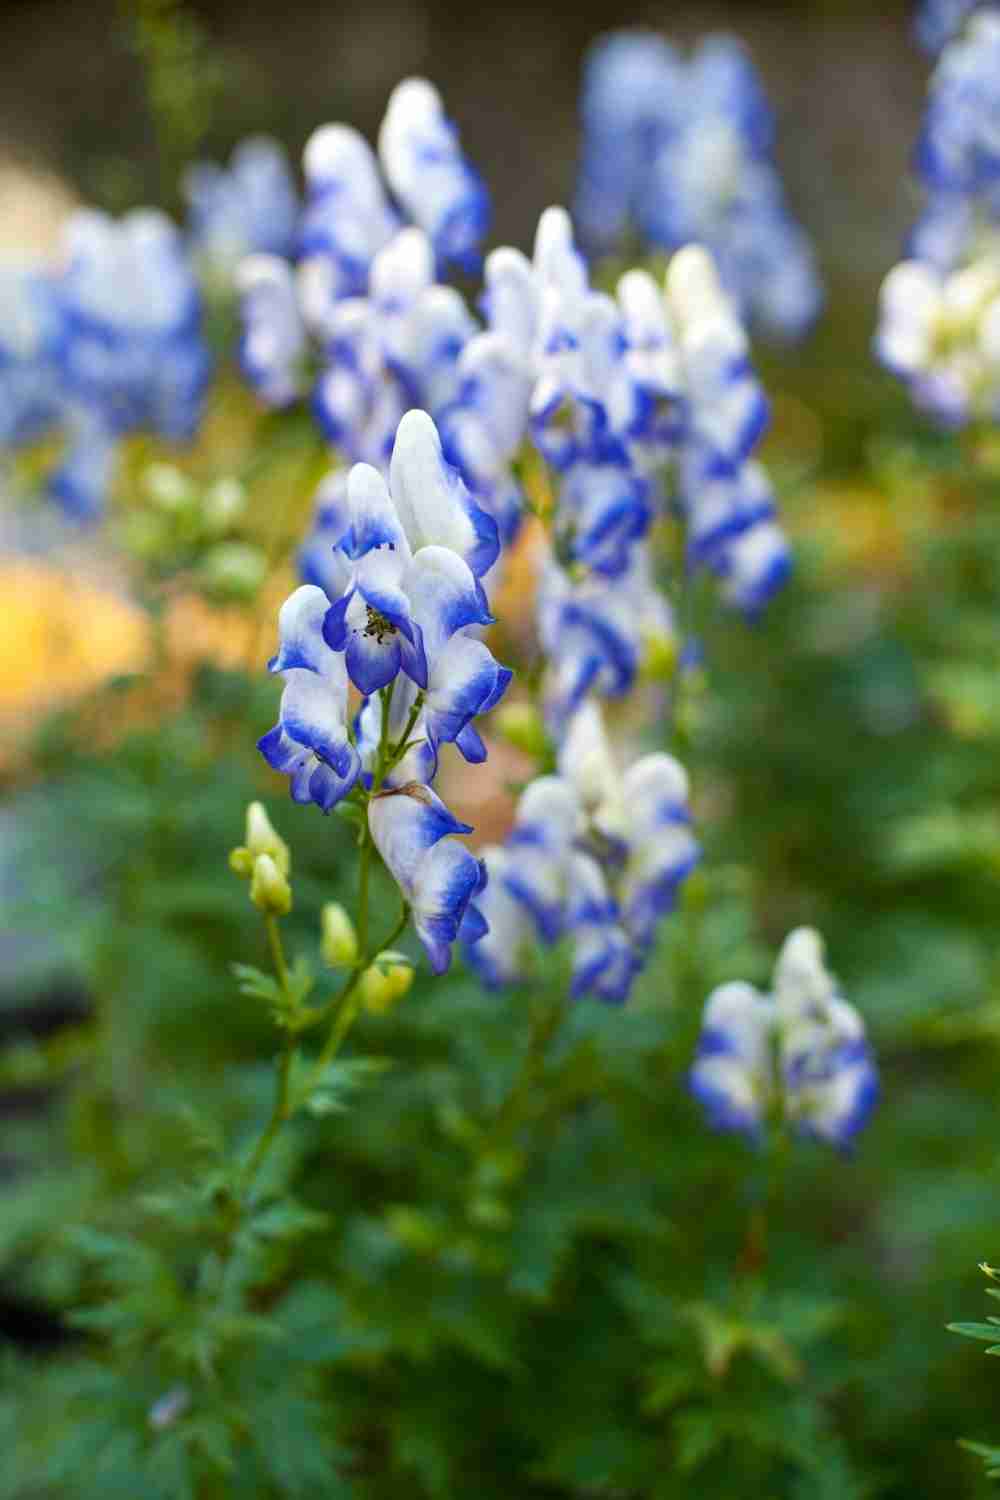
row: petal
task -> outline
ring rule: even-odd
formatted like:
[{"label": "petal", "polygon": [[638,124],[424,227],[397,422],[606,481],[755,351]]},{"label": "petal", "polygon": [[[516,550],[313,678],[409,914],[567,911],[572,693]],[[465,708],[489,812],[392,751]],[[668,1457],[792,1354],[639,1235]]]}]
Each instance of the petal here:
[{"label": "petal", "polygon": [[339,663],[339,671],[334,679],[305,670],[292,670],[288,672],[279,712],[280,723],[290,739],[312,750],[342,776],[348,775],[355,753],[349,741],[347,718],[347,680],[342,658],[335,658]]},{"label": "petal", "polygon": [[273,673],[302,669],[316,673],[322,673],[334,670],[330,661],[330,649],[324,637],[324,622],[330,607],[326,593],[317,585],[305,584],[294,591],[281,607],[279,614],[279,650],[268,664],[268,670]]},{"label": "petal", "polygon": [[458,821],[430,788],[413,782],[396,791],[377,794],[368,805],[369,827],[375,844],[388,868],[408,900],[413,900],[416,880],[426,852],[447,835],[472,832],[471,827]]},{"label": "petal", "polygon": [[486,867],[464,846],[449,839],[436,844],[422,860],[413,911],[415,930],[425,948],[433,972],[438,975],[449,969],[452,947],[457,937],[471,899],[486,886]]},{"label": "petal", "polygon": [[400,576],[409,558],[409,549],[385,480],[377,470],[368,464],[355,464],[350,471],[347,484],[347,495],[351,524],[351,557],[360,558],[375,548],[387,548],[397,554]]},{"label": "petal", "polygon": [[[495,989],[520,982],[525,976],[534,929],[531,916],[520,901],[510,894],[504,883],[510,856],[503,848],[493,845],[482,849],[482,858],[489,877],[485,888],[475,899],[475,906],[469,906],[461,935],[465,960],[476,972],[489,989]],[[478,912],[489,926],[486,933],[476,930],[476,937],[467,934],[466,927],[472,912]]]},{"label": "petal", "polygon": [[509,670],[500,667],[484,643],[470,636],[455,635],[443,649],[430,675],[425,709],[428,731],[436,741],[448,743],[457,740],[475,716],[486,711],[498,702],[512,677]]},{"label": "petal", "polygon": [[487,571],[498,558],[500,546],[495,520],[474,504],[459,474],[444,462],[440,440],[435,425],[425,411],[413,410],[406,413],[398,427],[390,468],[390,485],[393,501],[412,550],[438,543],[460,554],[477,578]]},{"label": "petal", "polygon": [[425,546],[416,554],[403,582],[413,619],[420,627],[430,670],[455,633],[467,626],[491,624],[492,620],[482,588],[467,565],[455,552],[444,546]]},{"label": "petal", "polygon": [[395,679],[401,668],[401,644],[396,632],[380,636],[362,631],[351,633],[346,645],[345,656],[347,671],[351,680],[363,695],[369,696],[376,693]]}]

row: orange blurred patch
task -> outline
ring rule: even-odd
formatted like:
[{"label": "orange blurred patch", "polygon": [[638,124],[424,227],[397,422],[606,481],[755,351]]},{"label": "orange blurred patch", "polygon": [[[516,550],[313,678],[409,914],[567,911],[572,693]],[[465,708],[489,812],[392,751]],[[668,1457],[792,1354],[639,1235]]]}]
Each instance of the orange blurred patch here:
[{"label": "orange blurred patch", "polygon": [[148,656],[150,636],[149,623],[142,611],[111,590],[79,579],[60,567],[18,558],[0,565],[0,590],[4,604],[4,669],[0,677],[0,718],[15,724],[26,716],[78,698],[113,676],[140,669]]}]

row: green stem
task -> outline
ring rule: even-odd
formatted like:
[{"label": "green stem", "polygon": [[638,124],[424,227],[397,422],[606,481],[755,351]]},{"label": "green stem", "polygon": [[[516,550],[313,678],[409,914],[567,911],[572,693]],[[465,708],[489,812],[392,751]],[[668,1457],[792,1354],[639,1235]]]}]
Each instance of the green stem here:
[{"label": "green stem", "polygon": [[400,740],[394,745],[390,746],[390,763],[388,768],[390,771],[402,756],[415,726],[424,702],[424,694],[421,690],[417,695]]},{"label": "green stem", "polygon": [[[295,1041],[291,1028],[287,1028],[284,1033],[282,1053],[279,1060],[275,1094],[271,1115],[244,1170],[241,1183],[241,1199],[244,1203],[260,1168],[266,1158],[281,1127],[291,1113],[290,1084]],[[269,912],[265,917],[265,925],[276,976],[286,1002],[290,999],[289,975],[277,918]]]},{"label": "green stem", "polygon": [[490,1134],[492,1147],[518,1128],[529,1111],[524,1108],[535,1098],[536,1088],[544,1072],[547,1052],[559,1029],[565,1013],[565,989],[560,985],[554,1003],[535,1006],[528,1043],[520,1073],[494,1121]]},{"label": "green stem", "polygon": [[277,920],[273,914],[268,913],[264,916],[269,946],[275,970],[283,995],[287,998],[289,991],[289,976]]},{"label": "green stem", "polygon": [[364,972],[377,952],[392,948],[403,932],[409,917],[409,907],[403,902],[397,921],[388,936],[374,952],[369,952],[365,943],[361,945],[363,955],[355,972],[345,986],[338,999],[334,1023],[309,1075],[306,1090],[306,1097],[320,1080],[326,1069],[338,1053],[342,1044],[358,1015],[359,1005],[356,992]]}]

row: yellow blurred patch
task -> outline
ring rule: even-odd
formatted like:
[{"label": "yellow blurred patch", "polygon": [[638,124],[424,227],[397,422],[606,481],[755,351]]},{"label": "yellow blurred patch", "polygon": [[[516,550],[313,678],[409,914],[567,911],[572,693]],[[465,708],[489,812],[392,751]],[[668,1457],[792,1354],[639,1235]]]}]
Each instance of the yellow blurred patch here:
[{"label": "yellow blurred patch", "polygon": [[16,723],[23,716],[77,698],[112,676],[141,669],[149,652],[149,624],[142,611],[111,590],[81,580],[60,567],[18,558],[0,564],[0,596],[3,600],[4,669],[0,677],[0,717]]}]

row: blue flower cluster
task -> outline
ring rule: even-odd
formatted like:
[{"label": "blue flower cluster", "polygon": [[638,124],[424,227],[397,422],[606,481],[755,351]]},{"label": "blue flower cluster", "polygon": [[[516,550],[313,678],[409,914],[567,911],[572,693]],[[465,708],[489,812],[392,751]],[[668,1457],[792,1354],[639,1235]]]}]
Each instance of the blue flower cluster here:
[{"label": "blue flower cluster", "polygon": [[587,247],[599,253],[619,248],[628,230],[636,229],[649,244],[671,250],[697,242],[712,252],[726,287],[747,320],[768,334],[793,340],[806,334],[819,312],[823,293],[808,237],[790,214],[773,154],[774,121],[758,77],[740,42],[727,36],[706,37],[687,61],[658,34],[625,30],[600,39],[586,61],[581,100],[584,145],[575,213]]},{"label": "blue flower cluster", "polygon": [[824,963],[822,941],[815,931],[802,927],[788,935],[777,960],[771,994],[763,994],[747,982],[722,984],[707,999],[697,1055],[689,1076],[690,1089],[702,1105],[713,1129],[741,1132],[759,1140],[769,1119],[783,1117],[797,1133],[845,1149],[868,1121],[878,1098],[878,1073],[859,1013],[840,994]]},{"label": "blue flower cluster", "polygon": [[481,179],[464,157],[436,90],[426,80],[408,79],[393,90],[379,134],[378,159],[358,131],[339,123],[317,129],[304,148],[306,199],[293,230],[291,252],[253,254],[239,267],[238,284],[242,297],[241,361],[247,378],[268,406],[289,406],[313,388],[315,410],[327,434],[349,460],[386,464],[399,417],[412,406],[434,411],[451,399],[450,372],[475,325],[457,293],[436,283],[447,268],[479,269],[478,247],[488,226],[489,204]]},{"label": "blue flower cluster", "polygon": [[973,419],[997,420],[1000,410],[1000,130],[1000,8],[978,10],[961,34],[947,44],[931,79],[928,105],[916,154],[916,167],[927,193],[926,210],[909,238],[909,257],[891,271],[883,286],[875,347],[878,358],[908,385],[915,404],[946,426],[959,426]]},{"label": "blue flower cluster", "polygon": [[[485,871],[464,846],[441,842],[448,834],[472,831],[454,820],[431,790],[441,745],[453,742],[469,762],[485,760],[486,749],[472,722],[502,699],[512,674],[497,663],[476,629],[493,622],[480,579],[499,556],[496,524],[472,499],[459,475],[445,463],[436,429],[427,413],[411,409],[398,425],[387,481],[376,468],[360,463],[322,488],[316,526],[304,552],[303,571],[309,579],[288,598],[279,617],[280,647],[269,668],[285,678],[278,723],[259,743],[270,766],[290,777],[292,798],[329,811],[360,782],[375,792],[367,807],[372,838],[411,906],[416,927],[436,972],[443,971],[470,900],[483,886]],[[349,706],[349,684],[361,693],[361,708],[352,720]]]},{"label": "blue flower cluster", "polygon": [[608,1003],[623,1003],[651,948],[659,919],[673,909],[679,887],[700,859],[700,849],[690,827],[687,776],[679,762],[665,753],[648,754],[622,769],[611,749],[599,707],[590,699],[575,713],[562,742],[558,775],[543,776],[530,783],[520,798],[513,829],[504,846],[491,846],[482,852],[490,879],[472,906],[478,917],[466,958],[491,989],[521,982],[530,974],[530,954],[536,941],[548,946],[569,936],[573,951],[572,996],[592,995]]},{"label": "blue flower cluster", "polygon": [[197,427],[212,363],[201,333],[201,306],[198,286],[180,234],[164,215],[143,209],[116,221],[98,212],[79,212],[68,222],[59,269],[3,275],[0,294],[0,394],[3,398],[0,441],[16,447],[55,429],[64,434],[66,449],[49,485],[70,516],[87,520],[100,513],[112,480],[117,441],[124,434],[145,428],[172,440],[190,439]]},{"label": "blue flower cluster", "polygon": [[724,598],[750,616],[757,615],[788,574],[789,557],[765,474],[750,458],[768,420],[768,405],[750,363],[747,336],[704,250],[690,246],[672,258],[663,290],[642,270],[625,273],[614,298],[592,289],[565,211],[550,207],[540,218],[532,261],[509,246],[492,252],[485,265],[487,328],[470,339],[459,357],[460,398],[438,415],[447,452],[496,517],[505,541],[513,534],[522,511],[515,461],[527,436],[555,474],[554,548],[543,576],[541,611],[543,641],[564,678],[576,681],[568,708],[598,679],[627,692],[650,616],[643,606],[652,576],[644,540],[655,517],[675,505],[688,523],[688,565],[709,567],[722,578]]}]

